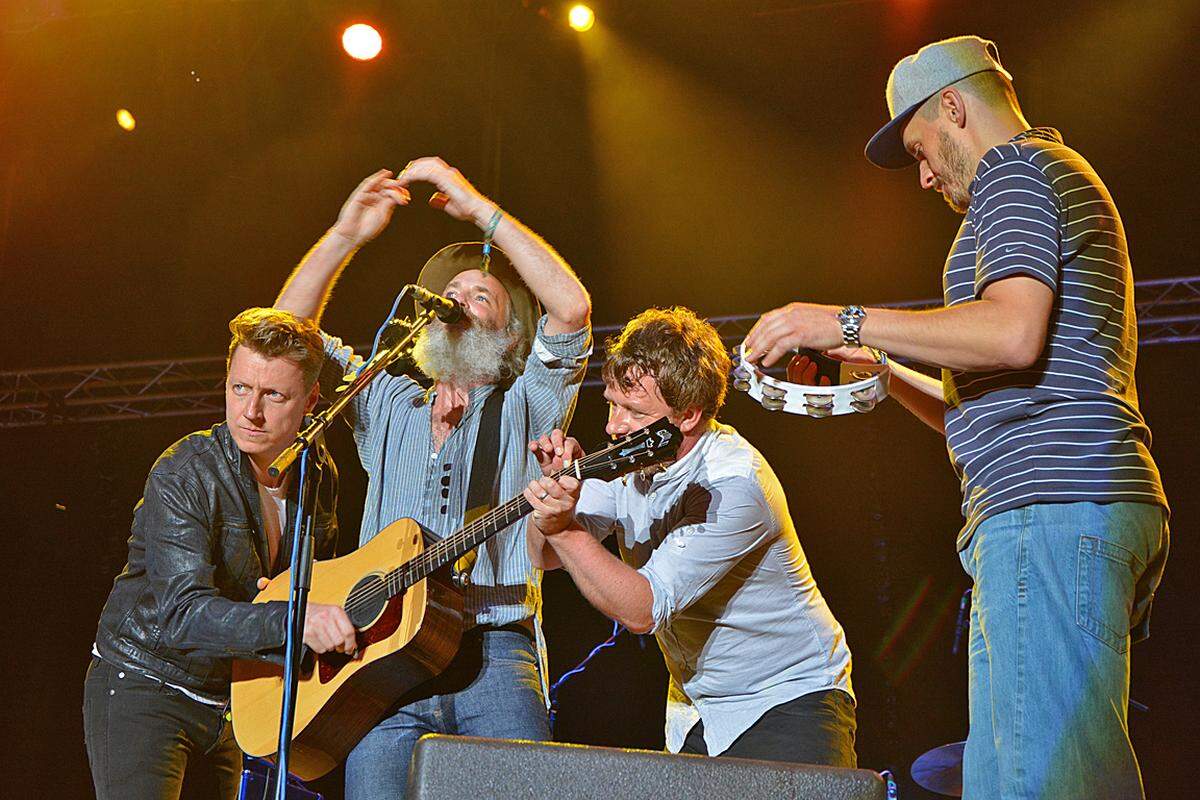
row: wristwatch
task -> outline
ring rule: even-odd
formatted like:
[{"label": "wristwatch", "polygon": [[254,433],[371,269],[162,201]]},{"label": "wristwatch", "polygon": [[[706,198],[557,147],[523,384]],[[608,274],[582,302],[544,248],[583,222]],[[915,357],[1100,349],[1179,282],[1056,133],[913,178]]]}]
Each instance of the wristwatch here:
[{"label": "wristwatch", "polygon": [[860,347],[860,329],[866,313],[860,305],[847,305],[840,309],[837,315],[842,331],[844,345],[851,347]]}]

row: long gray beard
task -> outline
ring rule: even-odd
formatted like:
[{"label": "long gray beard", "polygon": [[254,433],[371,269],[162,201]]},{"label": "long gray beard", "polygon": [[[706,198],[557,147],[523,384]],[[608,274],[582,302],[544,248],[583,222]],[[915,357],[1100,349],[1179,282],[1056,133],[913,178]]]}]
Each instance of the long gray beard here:
[{"label": "long gray beard", "polygon": [[414,345],[413,356],[416,366],[432,380],[464,385],[478,385],[494,383],[501,379],[506,356],[513,346],[513,334],[507,329],[496,330],[484,328],[474,323],[453,337],[445,324],[436,321],[421,331]]}]

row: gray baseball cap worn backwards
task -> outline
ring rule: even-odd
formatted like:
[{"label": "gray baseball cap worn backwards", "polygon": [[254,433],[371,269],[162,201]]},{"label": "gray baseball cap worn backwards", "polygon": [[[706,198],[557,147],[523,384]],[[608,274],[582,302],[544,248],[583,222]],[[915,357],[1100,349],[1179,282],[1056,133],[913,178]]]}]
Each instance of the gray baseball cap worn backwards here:
[{"label": "gray baseball cap worn backwards", "polygon": [[971,75],[987,71],[997,71],[1011,81],[1012,77],[1000,63],[994,42],[972,35],[948,38],[925,46],[913,54],[899,61],[892,70],[887,83],[886,98],[891,119],[870,140],[865,149],[867,159],[878,166],[889,169],[898,169],[914,164],[915,160],[904,148],[902,138],[903,128],[921,104],[942,89]]}]

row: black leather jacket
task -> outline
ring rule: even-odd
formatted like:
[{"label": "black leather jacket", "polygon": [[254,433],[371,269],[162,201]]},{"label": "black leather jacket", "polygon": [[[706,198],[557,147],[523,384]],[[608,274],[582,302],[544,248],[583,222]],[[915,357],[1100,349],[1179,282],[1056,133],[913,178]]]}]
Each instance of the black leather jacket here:
[{"label": "black leather jacket", "polygon": [[[267,540],[263,529],[259,493],[248,463],[223,423],[185,437],[163,452],[150,471],[142,498],[135,508],[126,566],[116,579],[100,618],[95,645],[102,658],[114,664],[140,671],[214,699],[228,698],[232,657],[278,659],[282,653],[286,619],[286,602],[252,603],[258,577],[270,576]],[[317,553],[331,550],[336,538],[336,470],[327,463],[316,518]],[[283,568],[287,566],[296,511],[296,480],[291,481],[287,517],[279,552]]]}]

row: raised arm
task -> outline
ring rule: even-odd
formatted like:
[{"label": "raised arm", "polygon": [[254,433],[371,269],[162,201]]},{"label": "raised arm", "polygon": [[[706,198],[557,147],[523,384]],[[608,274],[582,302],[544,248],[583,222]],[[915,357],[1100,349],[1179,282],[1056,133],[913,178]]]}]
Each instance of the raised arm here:
[{"label": "raised arm", "polygon": [[410,202],[409,193],[393,177],[392,171],[383,169],[364,179],[345,202],[334,225],[307,253],[285,283],[275,301],[275,307],[314,320],[318,324],[331,291],[341,272],[359,248],[376,237],[387,225],[396,207]]},{"label": "raised arm", "polygon": [[591,304],[588,294],[569,266],[549,244],[515,218],[499,209],[498,205],[483,195],[456,170],[437,157],[426,157],[410,162],[395,181],[405,189],[418,181],[432,184],[436,190],[429,203],[457,219],[472,222],[483,231],[487,230],[497,212],[502,213],[493,234],[495,244],[507,254],[515,269],[542,305],[548,316],[545,332],[549,335],[575,332],[590,322]]}]

